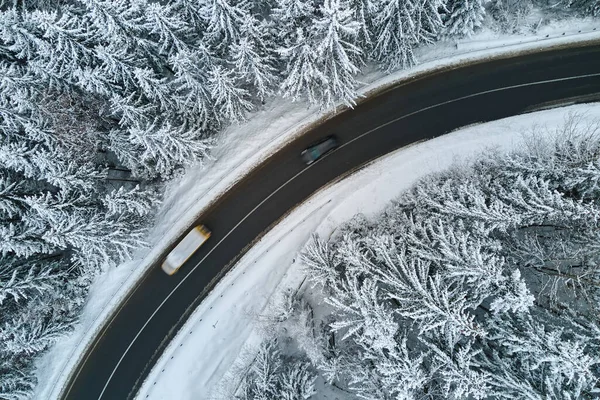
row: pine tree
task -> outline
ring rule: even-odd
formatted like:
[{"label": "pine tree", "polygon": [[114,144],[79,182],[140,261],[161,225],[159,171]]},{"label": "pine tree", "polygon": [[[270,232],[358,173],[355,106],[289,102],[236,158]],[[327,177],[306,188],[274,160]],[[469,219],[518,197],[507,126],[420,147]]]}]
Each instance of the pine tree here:
[{"label": "pine tree", "polygon": [[505,355],[504,366],[495,364],[495,360],[491,360],[495,370],[504,369],[504,374],[510,373],[515,374],[518,385],[507,385],[507,379],[498,379],[496,385],[506,385],[505,390],[510,393],[515,390],[515,386],[530,387],[542,397],[559,393],[568,394],[572,398],[580,398],[586,393],[593,393],[598,377],[595,366],[600,365],[600,359],[592,349],[597,347],[598,343],[592,343],[589,336],[585,337],[579,331],[577,335],[569,329],[568,325],[556,328],[543,324],[545,318],[541,316],[534,320],[531,314],[524,314],[519,317],[492,319],[490,329],[491,339],[497,341],[497,345],[501,346],[501,354]]},{"label": "pine tree", "polygon": [[33,372],[31,371],[24,370],[16,366],[15,363],[8,360],[4,360],[0,365],[0,398],[8,400],[21,400],[33,396],[33,390],[37,382],[36,378]]},{"label": "pine tree", "polygon": [[7,171],[2,171],[0,174],[0,220],[7,222],[18,216],[22,210],[21,204],[18,200],[18,194],[24,187],[24,183],[16,174],[12,174]]},{"label": "pine tree", "polygon": [[121,59],[125,65],[132,63],[127,68],[143,68],[149,66],[162,66],[164,62],[159,55],[159,44],[153,41],[148,28],[157,29],[153,27],[148,27],[145,16],[145,12],[148,5],[145,0],[80,0],[85,7],[84,13],[93,26],[95,34],[102,44],[108,48],[115,59]]},{"label": "pine tree", "polygon": [[14,261],[6,258],[0,259],[2,267],[0,271],[0,305],[9,298],[16,302],[26,298],[34,292],[42,293],[42,291],[51,290],[53,282],[61,278],[61,274],[56,272],[52,266],[39,267],[35,264],[27,265],[14,265]]},{"label": "pine tree", "polygon": [[[282,41],[283,45],[278,51],[286,62],[285,78],[281,86],[281,92],[284,97],[290,97],[294,102],[305,95],[311,103],[329,107],[334,105],[336,100],[341,100],[350,105],[354,104],[356,82],[354,75],[360,71],[358,67],[362,62],[362,51],[356,46],[359,24],[352,19],[352,12],[345,1],[327,0],[318,10],[319,17],[313,16],[286,14],[285,25],[296,26],[296,36],[284,37]],[[312,8],[306,7],[302,8],[298,7],[297,13],[305,13]]]},{"label": "pine tree", "polygon": [[314,33],[318,46],[316,50],[323,63],[322,70],[328,78],[328,87],[323,100],[328,106],[333,105],[335,99],[340,99],[350,105],[354,104],[354,99],[357,95],[354,89],[357,84],[354,76],[360,71],[358,65],[362,64],[362,53],[356,44],[357,37],[360,25],[352,17],[352,12],[349,8],[347,2],[343,0],[326,0],[319,10],[322,16],[314,21],[315,26]]},{"label": "pine tree", "polygon": [[314,18],[315,10],[315,4],[313,0],[276,0],[270,16],[275,22],[277,31],[283,47],[288,47],[295,42],[296,33],[298,28],[307,28],[311,26]]},{"label": "pine tree", "polygon": [[445,34],[451,37],[471,37],[477,28],[481,27],[486,13],[483,0],[451,0],[447,5],[448,13],[445,17]]},{"label": "pine tree", "polygon": [[239,41],[241,29],[249,12],[249,3],[245,0],[235,2],[231,0],[205,0],[202,5],[202,14],[206,21],[207,28],[205,36],[205,41],[221,51],[225,49],[233,43]]},{"label": "pine tree", "polygon": [[328,86],[328,78],[323,72],[321,68],[319,56],[309,39],[301,28],[297,29],[295,43],[290,47],[279,49],[279,52],[286,62],[286,69],[280,90],[283,97],[290,97],[294,102],[304,97],[312,104],[321,104],[324,98],[330,97],[325,92]]},{"label": "pine tree", "polygon": [[295,363],[285,368],[280,379],[280,389],[275,393],[275,397],[285,400],[303,400],[308,399],[316,393],[315,387],[316,375],[310,371],[309,363]]},{"label": "pine tree", "polygon": [[243,389],[245,399],[265,399],[270,398],[277,391],[278,383],[278,375],[281,371],[282,367],[279,352],[273,343],[261,343],[258,353],[251,366],[250,372],[245,378]]},{"label": "pine tree", "polygon": [[503,284],[501,288],[503,293],[492,301],[489,309],[494,313],[505,312],[510,311],[514,313],[519,313],[528,312],[530,308],[534,305],[535,297],[531,293],[525,281],[521,277],[521,272],[517,269],[512,272],[512,273],[508,279]]},{"label": "pine tree", "polygon": [[26,258],[38,254],[47,254],[53,251],[54,246],[43,241],[40,237],[41,229],[35,225],[19,222],[0,225],[0,253],[4,256],[12,255],[16,257],[21,257]]},{"label": "pine tree", "polygon": [[[128,50],[127,47],[118,47],[114,45],[103,46],[99,45],[95,47],[95,53],[99,61],[99,65],[98,70],[110,77],[111,82],[121,85],[128,94],[136,91],[137,87],[136,77],[134,71],[140,64]],[[112,94],[112,97],[120,96],[117,94]]]},{"label": "pine tree", "polygon": [[174,11],[172,7],[164,6],[159,3],[151,3],[147,5],[144,15],[146,20],[144,27],[151,35],[157,36],[157,43],[160,45],[159,52],[169,55],[174,54],[179,51],[185,51],[190,49],[183,38],[188,37],[190,33],[190,29],[185,21],[178,16]]},{"label": "pine tree", "polygon": [[461,289],[444,280],[442,276],[431,271],[431,263],[419,259],[407,258],[405,250],[395,248],[388,238],[384,237],[377,242],[375,250],[377,258],[382,261],[378,263],[379,269],[373,269],[374,276],[387,286],[387,297],[398,303],[396,312],[401,316],[418,322],[421,332],[426,332],[432,330],[440,330],[444,332],[460,331],[464,336],[483,336],[486,332],[474,321],[474,317],[469,311],[471,300]]},{"label": "pine tree", "polygon": [[[133,93],[125,98],[120,95],[113,95],[110,100],[110,109],[113,116],[119,120],[119,126],[122,127],[134,126],[137,124],[146,124],[152,121],[158,112],[157,107],[151,104],[145,104],[138,99],[136,95]],[[132,151],[132,149],[124,149],[123,146],[115,146],[109,145],[111,150],[117,154],[124,152]],[[120,161],[128,165],[129,165],[125,158],[119,157]],[[119,128],[115,128],[115,131],[119,131]]]},{"label": "pine tree", "polygon": [[580,10],[584,13],[589,15],[596,16],[600,14],[600,0],[569,0],[567,3],[567,7],[571,7]]},{"label": "pine tree", "polygon": [[139,185],[130,190],[127,190],[123,187],[114,190],[107,194],[102,201],[103,205],[107,210],[109,216],[118,215],[133,215],[137,217],[143,217],[147,215],[155,208],[159,201],[156,195],[150,191],[142,191],[139,186]]},{"label": "pine tree", "polygon": [[415,46],[421,44],[432,43],[440,32],[443,25],[438,9],[443,9],[444,2],[440,0],[422,1],[380,0],[377,16],[373,22],[377,28],[374,39],[375,43],[371,56],[377,61],[388,71],[413,66],[416,62],[413,50]]},{"label": "pine tree", "polygon": [[275,65],[277,61],[273,52],[267,45],[266,24],[260,22],[251,15],[247,15],[241,29],[241,37],[238,42],[234,42],[231,46],[230,50],[231,58],[241,79],[252,85],[254,91],[259,99],[263,101],[266,96],[273,94],[273,88],[277,81],[276,70]]},{"label": "pine tree", "polygon": [[218,113],[214,107],[209,86],[210,70],[215,67],[215,60],[211,53],[204,47],[200,47],[193,52],[181,52],[170,58],[170,63],[175,71],[175,75],[172,85],[174,88],[174,96],[179,112],[185,112],[189,115],[195,115],[198,123],[203,129],[215,122],[218,118]]},{"label": "pine tree", "polygon": [[401,68],[406,68],[415,64],[416,60],[413,51],[413,47],[418,43],[417,34],[412,16],[414,6],[412,1],[387,0],[383,0],[379,8],[379,12],[376,17],[374,23],[377,28],[374,39],[375,44],[371,56],[389,71]]},{"label": "pine tree", "polygon": [[[206,30],[206,26],[208,22],[207,16],[204,14],[207,6],[205,2],[200,3],[193,0],[177,0],[172,3],[173,9],[188,23],[190,27],[196,34],[196,36],[202,36]],[[204,7],[198,5],[204,5]]]},{"label": "pine tree", "polygon": [[338,278],[338,274],[336,270],[337,262],[335,253],[328,242],[321,240],[318,236],[314,235],[301,254],[301,258],[303,263],[306,267],[310,274],[311,280],[315,285],[319,285],[323,287],[331,287]]},{"label": "pine tree", "polygon": [[[208,81],[208,86],[211,96],[215,103],[215,108],[219,110],[225,118],[234,121],[240,121],[244,119],[246,112],[252,109],[252,105],[248,99],[249,95],[247,91],[239,86],[234,75],[233,71],[229,71],[216,64],[210,71]],[[215,117],[219,118],[218,113]]]},{"label": "pine tree", "polygon": [[358,343],[365,343],[371,348],[378,350],[394,348],[394,337],[398,329],[398,325],[394,319],[394,312],[391,306],[382,299],[385,295],[378,289],[376,281],[370,279],[360,283],[357,277],[353,276],[339,283],[339,288],[335,288],[331,296],[327,297],[325,301],[340,311],[340,317],[330,327],[335,331],[344,330],[343,340],[355,336]]},{"label": "pine tree", "polygon": [[492,395],[491,380],[489,372],[480,370],[481,349],[475,348],[473,342],[462,340],[454,335],[438,336],[434,335],[434,338],[420,339],[432,351],[428,353],[431,371],[435,371],[434,381],[439,384],[442,395],[446,398],[458,399],[463,398],[485,399]]},{"label": "pine tree", "polygon": [[159,76],[150,69],[148,68],[136,68],[133,72],[136,82],[145,96],[150,100],[156,102],[162,111],[170,111],[175,109],[175,105],[172,98],[170,85],[167,79]]},{"label": "pine tree", "polygon": [[160,125],[157,120],[146,126],[136,126],[129,129],[127,140],[136,150],[132,155],[138,154],[137,166],[142,170],[138,173],[142,176],[154,177],[158,175],[169,176],[178,168],[200,158],[212,147],[212,139],[202,139],[201,131],[187,130],[185,126],[174,127],[169,124]]},{"label": "pine tree", "polygon": [[21,314],[3,322],[0,326],[0,352],[10,357],[34,355],[44,350],[54,343],[72,328],[73,321],[60,321],[60,316],[52,313],[52,311],[38,299],[28,302],[22,310]]},{"label": "pine tree", "polygon": [[[424,396],[430,383],[431,377],[424,365],[424,355],[420,354],[415,354],[409,350],[408,341],[405,336],[396,340],[397,344],[384,352],[379,351],[376,349],[367,349],[365,356],[373,360],[374,371],[377,375],[382,387],[389,390],[389,395],[395,398],[404,398],[409,399]],[[366,394],[370,393],[374,393],[368,385],[361,390]]]},{"label": "pine tree", "polygon": [[353,18],[359,25],[357,39],[357,45],[367,54],[372,50],[373,44],[373,35],[375,31],[374,20],[378,12],[377,3],[373,0],[349,0],[349,9],[352,10]]}]

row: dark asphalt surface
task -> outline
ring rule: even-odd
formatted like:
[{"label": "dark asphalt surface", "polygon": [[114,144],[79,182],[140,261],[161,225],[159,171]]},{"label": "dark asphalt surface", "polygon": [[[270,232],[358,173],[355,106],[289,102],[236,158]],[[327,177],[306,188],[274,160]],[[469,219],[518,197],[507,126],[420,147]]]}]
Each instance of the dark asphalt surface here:
[{"label": "dark asphalt surface", "polygon": [[[166,346],[194,309],[247,246],[291,209],[324,185],[350,170],[387,153],[416,141],[438,136],[462,126],[476,122],[493,120],[521,113],[533,106],[578,96],[600,93],[600,76],[554,81],[550,80],[600,73],[600,45],[562,50],[556,50],[459,68],[414,81],[393,89],[342,113],[313,130],[264,162],[262,166],[233,188],[199,220],[212,229],[212,238],[171,278],[155,265],[97,338],[93,347],[70,382],[62,398],[77,400],[116,400],[132,398]],[[341,147],[307,169],[300,159],[300,153],[308,144],[333,133],[339,138]],[[273,195],[248,216],[249,212],[275,191]],[[218,245],[221,240],[246,216],[245,220]],[[194,270],[194,266],[213,249],[212,253]],[[303,170],[301,174],[277,191],[286,182]],[[178,289],[161,304],[180,282]],[[548,82],[532,85],[518,86],[543,81]],[[358,137],[380,126],[369,134]]]}]

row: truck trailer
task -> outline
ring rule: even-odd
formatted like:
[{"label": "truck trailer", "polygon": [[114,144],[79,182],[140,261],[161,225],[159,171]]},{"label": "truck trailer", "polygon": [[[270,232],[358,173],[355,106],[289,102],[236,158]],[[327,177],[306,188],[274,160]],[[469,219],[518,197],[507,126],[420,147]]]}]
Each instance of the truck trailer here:
[{"label": "truck trailer", "polygon": [[175,274],[179,269],[197,250],[211,236],[211,232],[205,225],[198,225],[191,230],[175,247],[167,256],[161,267],[163,271],[169,275]]}]

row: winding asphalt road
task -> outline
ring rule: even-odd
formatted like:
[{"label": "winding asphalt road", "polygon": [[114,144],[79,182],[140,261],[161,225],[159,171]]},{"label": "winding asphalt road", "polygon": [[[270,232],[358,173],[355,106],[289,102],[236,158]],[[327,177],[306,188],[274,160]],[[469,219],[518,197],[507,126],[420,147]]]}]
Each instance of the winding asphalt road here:
[{"label": "winding asphalt road", "polygon": [[[521,113],[546,103],[600,93],[600,43],[576,48],[550,51],[463,67],[411,81],[381,94],[341,114],[319,126],[265,161],[262,166],[233,188],[199,220],[212,229],[213,236],[174,276],[168,277],[157,264],[151,269],[96,339],[93,346],[75,372],[62,394],[63,399],[86,400],[116,400],[133,398],[147,374],[173,336],[217,281],[252,242],[295,206],[324,185],[350,170],[394,150],[420,140],[438,136],[462,126],[476,122],[493,120]],[[309,168],[301,162],[300,153],[310,143],[332,133],[338,136],[341,147]]]}]

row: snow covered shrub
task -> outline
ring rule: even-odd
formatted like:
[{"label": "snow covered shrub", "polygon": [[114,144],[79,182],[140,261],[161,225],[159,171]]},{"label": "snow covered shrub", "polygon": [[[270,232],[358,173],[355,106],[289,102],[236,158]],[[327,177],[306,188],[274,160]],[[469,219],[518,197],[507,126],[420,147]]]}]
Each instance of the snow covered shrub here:
[{"label": "snow covered shrub", "polygon": [[245,377],[240,390],[242,394],[236,398],[244,400],[269,399],[302,400],[309,399],[315,392],[315,385],[316,375],[307,361],[299,359],[290,359],[282,356],[275,343],[263,343],[251,365],[249,371]]},{"label": "snow covered shrub", "polygon": [[533,5],[531,0],[491,0],[489,8],[492,16],[498,23],[502,32],[513,33],[517,33],[522,30],[525,26],[526,19],[533,9]]}]

